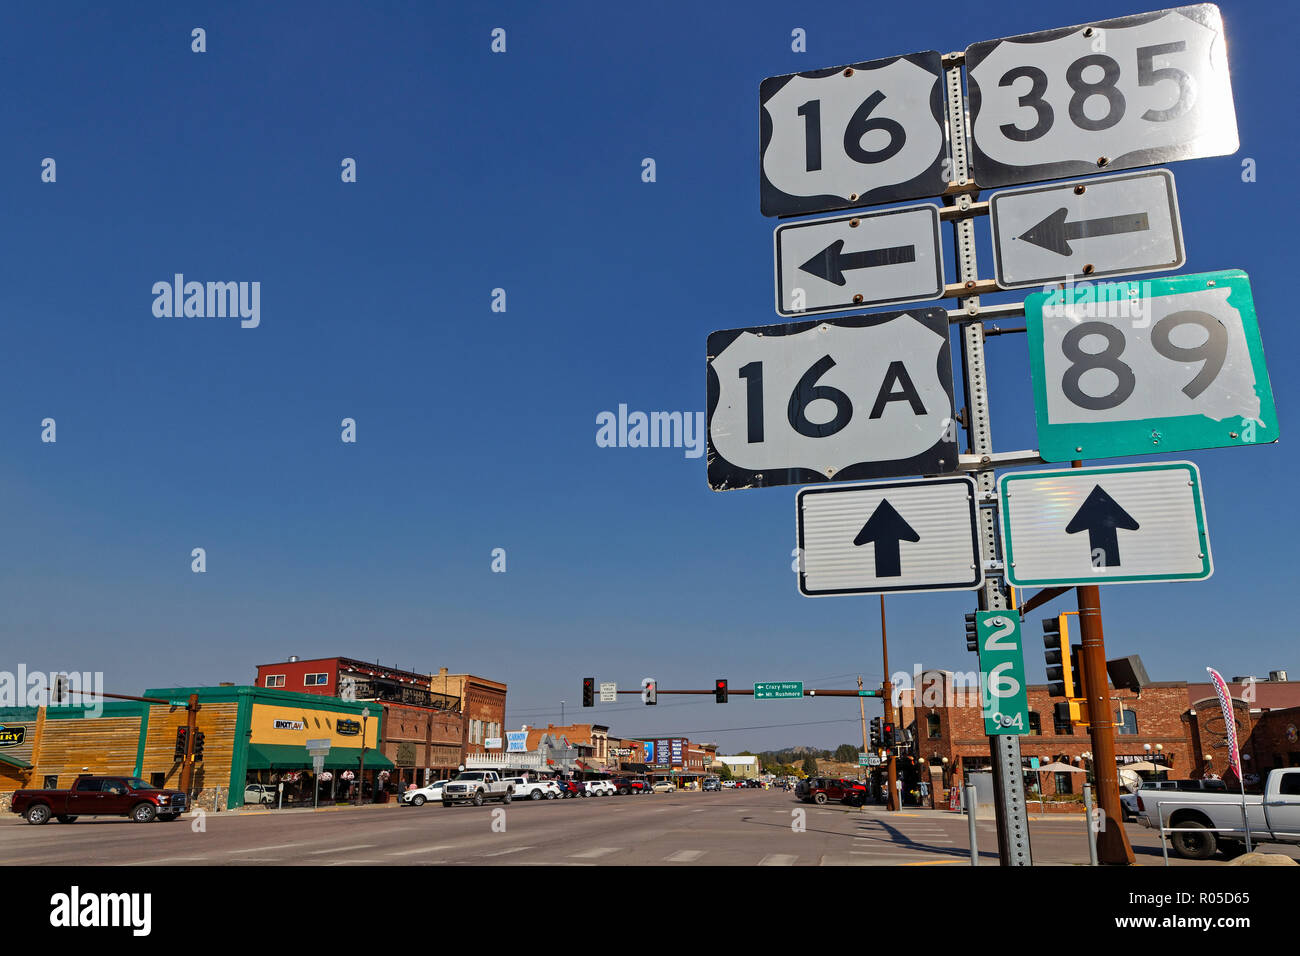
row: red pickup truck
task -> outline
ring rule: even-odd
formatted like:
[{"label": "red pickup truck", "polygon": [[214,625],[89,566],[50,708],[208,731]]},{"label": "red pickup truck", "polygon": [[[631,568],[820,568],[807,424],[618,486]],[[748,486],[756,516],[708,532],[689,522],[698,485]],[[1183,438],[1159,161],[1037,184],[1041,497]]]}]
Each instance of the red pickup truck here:
[{"label": "red pickup truck", "polygon": [[46,823],[53,817],[64,823],[72,823],[80,816],[125,816],[138,823],[176,820],[188,807],[187,795],[182,791],[157,789],[139,778],[83,775],[77,778],[70,790],[20,790],[13,793],[11,811],[24,816],[28,823],[39,825]]}]

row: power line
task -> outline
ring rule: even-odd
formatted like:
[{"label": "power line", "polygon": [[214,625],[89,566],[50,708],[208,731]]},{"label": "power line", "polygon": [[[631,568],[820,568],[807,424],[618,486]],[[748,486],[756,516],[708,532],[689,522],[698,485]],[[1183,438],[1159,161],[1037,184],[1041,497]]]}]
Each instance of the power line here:
[{"label": "power line", "polygon": [[[859,717],[831,720],[764,725],[708,729],[697,729],[674,731],[665,736],[690,736],[738,731],[806,726],[845,723],[859,724]],[[640,734],[634,733],[625,736],[632,739],[651,739],[666,735],[659,734]]]}]

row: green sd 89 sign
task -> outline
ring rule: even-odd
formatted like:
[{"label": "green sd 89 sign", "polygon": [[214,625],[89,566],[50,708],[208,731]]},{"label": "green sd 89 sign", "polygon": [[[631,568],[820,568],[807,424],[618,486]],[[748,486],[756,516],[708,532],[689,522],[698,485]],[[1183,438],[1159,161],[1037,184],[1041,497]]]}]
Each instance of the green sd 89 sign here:
[{"label": "green sd 89 sign", "polygon": [[1028,733],[1028,702],[1019,616],[1014,612],[978,612],[976,616],[982,704],[986,735],[1023,735]]}]

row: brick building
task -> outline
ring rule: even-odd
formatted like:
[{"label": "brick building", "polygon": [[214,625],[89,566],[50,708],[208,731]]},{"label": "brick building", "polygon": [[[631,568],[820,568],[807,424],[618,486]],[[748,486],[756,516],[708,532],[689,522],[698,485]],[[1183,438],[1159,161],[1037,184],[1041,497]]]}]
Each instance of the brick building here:
[{"label": "brick building", "polygon": [[532,727],[528,728],[527,746],[529,750],[535,750],[543,736],[549,735],[553,739],[563,738],[568,744],[576,749],[578,768],[596,770],[614,769],[616,761],[610,754],[611,747],[615,745],[609,737],[607,725],[591,724],[580,724],[558,725],[549,724],[544,728]]},{"label": "brick building", "polygon": [[[952,684],[952,672],[932,671],[922,676],[919,708],[913,704],[913,692],[908,688],[899,692],[898,727],[911,732],[915,750],[913,759],[902,762],[905,790],[915,786],[917,777],[927,778],[936,800],[970,773],[990,768],[991,758],[977,691]],[[1193,742],[1187,726],[1188,686],[1185,682],[1157,682],[1146,685],[1140,693],[1111,688],[1112,717],[1117,725],[1115,738],[1116,760],[1120,765],[1148,760],[1167,767],[1173,776],[1193,776],[1198,769]],[[1040,764],[1059,761],[1086,770],[1090,769],[1091,741],[1085,728],[1055,721],[1055,705],[1061,699],[1050,697],[1046,685],[1029,686],[1029,732],[1021,737],[1021,750],[1026,766],[1025,788],[1036,789],[1039,785],[1038,775],[1029,770],[1030,757],[1038,757]],[[1062,773],[1043,775],[1042,795],[1079,794],[1085,774]]]},{"label": "brick building", "polygon": [[379,749],[394,765],[389,784],[398,787],[453,775],[469,753],[484,753],[487,738],[501,736],[507,685],[466,674],[452,675],[444,668],[435,676],[346,657],[291,659],[257,666],[256,686],[374,703],[382,707],[384,734]]},{"label": "brick building", "polygon": [[[1295,728],[1300,727],[1300,683],[1287,682],[1284,672],[1273,672],[1268,680],[1234,678],[1228,685],[1247,785],[1274,767],[1300,766],[1300,742]],[[1188,707],[1185,717],[1194,754],[1198,755],[1199,763],[1193,777],[1212,773],[1223,776],[1228,772],[1227,730],[1220,705],[1212,685],[1208,683],[1188,684]]]}]

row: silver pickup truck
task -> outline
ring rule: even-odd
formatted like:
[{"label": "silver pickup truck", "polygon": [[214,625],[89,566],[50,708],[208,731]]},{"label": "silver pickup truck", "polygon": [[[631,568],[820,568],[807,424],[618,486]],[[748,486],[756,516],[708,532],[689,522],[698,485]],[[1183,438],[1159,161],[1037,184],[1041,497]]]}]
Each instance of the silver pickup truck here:
[{"label": "silver pickup truck", "polygon": [[513,794],[513,787],[494,771],[463,771],[443,786],[441,801],[445,808],[457,803],[471,803],[477,806],[482,805],[485,801],[498,800],[504,804],[510,804]]},{"label": "silver pickup truck", "polygon": [[[1153,828],[1175,828],[1168,836],[1175,855],[1190,859],[1210,859],[1221,849],[1231,853],[1244,846],[1246,834],[1243,824],[1243,798],[1239,792],[1202,792],[1141,788],[1137,792],[1138,819],[1142,825]],[[1300,767],[1271,770],[1266,778],[1263,794],[1245,794],[1245,808],[1252,844],[1259,842],[1300,844]]]}]

